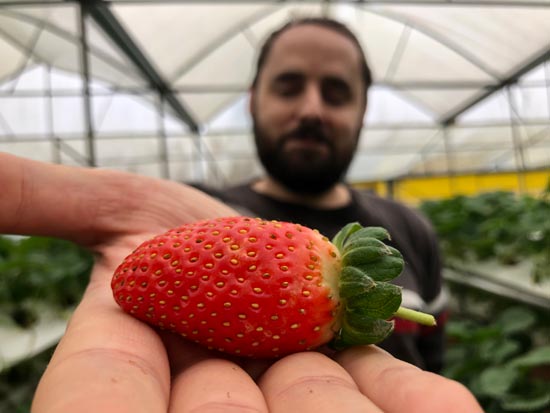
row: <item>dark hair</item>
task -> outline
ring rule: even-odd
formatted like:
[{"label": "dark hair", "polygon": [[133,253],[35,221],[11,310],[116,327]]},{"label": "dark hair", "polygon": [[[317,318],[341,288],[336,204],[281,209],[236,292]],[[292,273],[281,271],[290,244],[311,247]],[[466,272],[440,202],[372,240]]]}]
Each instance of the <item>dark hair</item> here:
[{"label": "dark hair", "polygon": [[351,41],[356,47],[360,55],[362,76],[366,93],[372,83],[372,77],[370,69],[367,63],[365,54],[361,45],[358,39],[352,31],[344,24],[332,19],[323,17],[305,17],[290,21],[275,31],[270,34],[261,47],[256,64],[256,71],[251,86],[256,87],[260,73],[271,50],[276,39],[286,31],[294,27],[308,25],[315,25],[327,28],[343,35]]}]

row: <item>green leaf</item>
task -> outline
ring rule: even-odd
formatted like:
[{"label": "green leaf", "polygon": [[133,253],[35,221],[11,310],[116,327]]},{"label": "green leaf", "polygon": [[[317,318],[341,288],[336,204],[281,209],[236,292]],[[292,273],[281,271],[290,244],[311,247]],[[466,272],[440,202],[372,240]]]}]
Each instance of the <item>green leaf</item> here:
[{"label": "green leaf", "polygon": [[529,331],[536,322],[536,317],[533,312],[524,306],[516,306],[505,310],[498,316],[495,322],[501,329],[504,334],[509,335],[527,331]]},{"label": "green leaf", "polygon": [[448,323],[446,327],[446,332],[447,336],[457,339],[460,341],[468,341],[472,335],[472,331],[476,328],[476,324],[470,320],[453,320],[451,319]]},{"label": "green leaf", "polygon": [[500,339],[502,335],[500,327],[497,327],[493,325],[485,326],[479,326],[470,321],[451,321],[446,328],[447,333],[449,336],[457,339],[464,343],[473,344],[482,343],[492,338]]},{"label": "green leaf", "polygon": [[369,263],[374,262],[383,257],[392,254],[392,252],[389,247],[380,241],[373,238],[362,241],[362,245],[354,245],[353,248],[347,249],[347,244],[344,248],[344,254],[342,257],[342,266],[358,266]]},{"label": "green leaf", "polygon": [[367,238],[373,238],[382,241],[390,239],[390,234],[385,228],[381,227],[364,227],[350,235],[347,242],[350,243],[355,243],[358,239]]},{"label": "green leaf", "polygon": [[339,286],[340,296],[345,299],[364,293],[375,287],[375,282],[368,276],[357,268],[348,266],[343,268],[340,277]]},{"label": "green leaf", "polygon": [[392,284],[384,283],[377,283],[375,287],[362,294],[356,295],[345,301],[346,309],[346,315],[349,319],[349,324],[357,326],[358,324],[355,320],[360,320],[362,316],[368,316],[374,318],[387,319],[394,315],[400,305],[402,300],[400,287]]},{"label": "green leaf", "polygon": [[520,375],[517,370],[507,365],[503,366],[489,367],[480,374],[478,383],[478,390],[480,394],[493,397],[500,398],[506,395],[510,389],[516,382]]},{"label": "green leaf", "polygon": [[390,249],[392,255],[386,255],[375,261],[355,266],[363,271],[375,281],[383,281],[381,282],[389,281],[395,278],[402,272],[404,265],[403,259],[399,251],[391,247],[387,247]]},{"label": "green leaf", "polygon": [[352,326],[344,319],[340,332],[331,343],[331,345],[334,349],[339,350],[355,345],[364,345],[377,343],[383,340],[392,333],[394,324],[389,321],[363,316],[358,323],[361,327],[356,327]]},{"label": "green leaf", "polygon": [[482,342],[479,346],[479,353],[481,358],[495,364],[499,364],[507,360],[512,356],[518,353],[521,349],[520,343],[515,340],[497,337],[498,338],[492,338],[485,342]]},{"label": "green leaf", "polygon": [[545,345],[532,350],[529,352],[510,361],[508,365],[518,368],[531,368],[536,366],[545,365],[550,365],[550,345]]},{"label": "green leaf", "polygon": [[350,223],[345,226],[336,234],[332,240],[332,242],[337,248],[341,252],[343,251],[343,247],[344,243],[349,236],[355,232],[360,230],[363,227],[359,223],[355,222],[354,223]]},{"label": "green leaf", "polygon": [[[344,244],[344,254],[348,253],[357,248],[362,247],[375,247],[379,248],[383,250],[387,250],[387,245],[382,241],[372,237],[365,237],[361,238],[357,238],[352,241],[350,237]],[[362,229],[367,229],[366,227]]]},{"label": "green leaf", "polygon": [[549,406],[550,406],[550,392],[537,396],[532,396],[514,395],[506,396],[502,399],[501,404],[502,409],[507,411],[518,412],[525,412],[530,413],[541,410]]}]

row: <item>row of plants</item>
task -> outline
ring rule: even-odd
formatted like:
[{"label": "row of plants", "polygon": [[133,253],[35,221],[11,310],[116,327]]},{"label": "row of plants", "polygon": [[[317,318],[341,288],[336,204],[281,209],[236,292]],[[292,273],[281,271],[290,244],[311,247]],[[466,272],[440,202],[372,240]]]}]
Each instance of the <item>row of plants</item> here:
[{"label": "row of plants", "polygon": [[442,251],[448,264],[455,262],[470,262],[478,260],[496,259],[501,265],[512,265],[528,259],[533,265],[531,277],[534,284],[550,279],[550,183],[540,196],[518,195],[512,192],[498,191],[469,196],[460,195],[441,200],[423,202],[419,208],[431,221],[440,239]]},{"label": "row of plants", "polygon": [[0,412],[13,413],[30,413],[33,396],[40,379],[44,372],[53,354],[55,347],[52,347],[7,369],[0,372]]},{"label": "row of plants", "polygon": [[[550,315],[548,310],[517,303],[512,300],[461,285],[450,283],[451,295],[456,303],[454,315],[447,326],[448,347],[443,374],[462,383],[473,392],[487,413],[550,413]],[[431,221],[438,235],[446,265],[459,268],[465,264],[488,260],[494,260],[504,266],[527,262],[532,264],[530,278],[534,284],[550,281],[550,181],[548,186],[539,196],[521,195],[504,191],[497,191],[468,196],[461,195],[442,200],[422,202],[420,209]]]},{"label": "row of plants", "polygon": [[[90,253],[67,241],[43,237],[22,237],[0,236],[0,326],[22,331],[34,327],[45,310],[53,316],[64,317],[80,300],[88,281],[93,259]],[[0,371],[0,412],[24,413],[29,411],[35,389],[55,349],[51,348]]]},{"label": "row of plants", "polygon": [[76,305],[79,301],[88,282],[90,272],[93,262],[91,253],[67,241],[52,238],[40,237],[14,237],[0,236],[0,325],[15,325],[26,328],[34,325],[45,307],[52,312],[62,314]]},{"label": "row of plants", "polygon": [[[466,295],[467,309],[456,312],[447,326],[448,347],[446,353],[445,367],[442,374],[462,383],[474,393],[486,413],[550,413],[550,315],[547,311],[534,308],[462,286],[453,286],[453,296]],[[467,310],[477,306],[481,309],[485,316],[480,316],[478,312]]]}]

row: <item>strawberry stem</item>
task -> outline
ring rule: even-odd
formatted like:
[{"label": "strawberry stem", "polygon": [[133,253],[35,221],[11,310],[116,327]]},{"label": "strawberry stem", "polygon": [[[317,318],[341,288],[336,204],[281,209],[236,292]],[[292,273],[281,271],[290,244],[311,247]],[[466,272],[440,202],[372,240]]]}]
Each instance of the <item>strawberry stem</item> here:
[{"label": "strawberry stem", "polygon": [[402,272],[404,265],[403,257],[398,250],[383,242],[390,239],[389,233],[382,227],[363,227],[357,223],[351,223],[346,226],[331,240],[341,253],[341,271],[339,283],[339,289],[342,312],[341,327],[331,343],[333,348],[339,350],[353,345],[376,344],[390,335],[395,324],[387,319],[396,317],[430,326],[436,325],[436,320],[432,315],[401,307],[402,297],[401,288],[389,282]]},{"label": "strawberry stem", "polygon": [[394,314],[394,316],[403,319],[415,322],[423,325],[430,326],[435,326],[437,323],[434,317],[430,314],[425,313],[407,308],[403,307],[399,307],[397,311]]}]

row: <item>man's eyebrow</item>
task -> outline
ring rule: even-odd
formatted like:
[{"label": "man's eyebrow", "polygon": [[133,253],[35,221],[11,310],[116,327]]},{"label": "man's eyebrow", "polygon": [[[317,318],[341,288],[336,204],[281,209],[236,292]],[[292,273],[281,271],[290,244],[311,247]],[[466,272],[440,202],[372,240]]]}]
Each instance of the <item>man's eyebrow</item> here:
[{"label": "man's eyebrow", "polygon": [[339,86],[348,87],[348,89],[351,85],[351,82],[347,79],[345,77],[334,75],[329,75],[331,76],[326,76],[323,78],[323,82]]},{"label": "man's eyebrow", "polygon": [[302,73],[295,71],[286,71],[278,74],[274,77],[273,81],[276,82],[280,82],[293,81],[300,80],[304,78],[304,76]]}]

